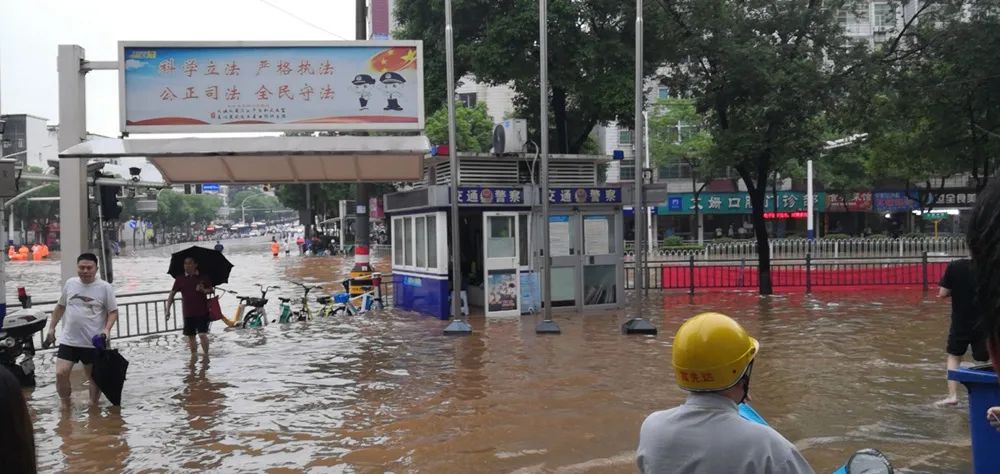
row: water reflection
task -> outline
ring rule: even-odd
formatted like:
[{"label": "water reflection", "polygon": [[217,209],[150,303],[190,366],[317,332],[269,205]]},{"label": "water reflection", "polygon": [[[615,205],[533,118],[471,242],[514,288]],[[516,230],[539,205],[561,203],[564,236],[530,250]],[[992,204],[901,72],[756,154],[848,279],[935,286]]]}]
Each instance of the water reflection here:
[{"label": "water reflection", "polygon": [[[30,393],[41,467],[46,471],[140,471],[176,468],[190,471],[255,472],[278,469],[330,472],[631,472],[639,425],[648,412],[680,404],[685,394],[675,387],[669,361],[673,333],[686,317],[712,309],[735,316],[762,342],[752,388],[757,409],[781,432],[798,445],[818,472],[829,472],[860,447],[878,447],[908,472],[969,472],[968,420],[963,410],[932,407],[945,389],[942,352],[948,325],[947,304],[924,298],[920,292],[888,292],[793,294],[764,298],[743,294],[650,294],[643,309],[660,330],[659,337],[621,335],[627,311],[557,316],[562,335],[540,337],[533,332],[538,318],[473,320],[474,335],[456,338],[441,335],[445,322],[391,310],[359,317],[341,316],[250,330],[213,328],[211,361],[190,363],[183,339],[174,334],[118,342],[120,351],[132,362],[120,412],[104,408],[92,416],[81,404],[65,416],[59,412],[53,381],[52,352],[43,352],[39,364],[39,388]],[[266,249],[226,247],[236,266],[232,287],[246,292],[254,282],[285,285],[276,295],[296,296],[288,281],[314,281],[333,291],[351,263],[343,258],[271,258]],[[150,271],[166,261],[165,256],[151,256],[116,263],[120,273],[143,289],[166,287],[167,275]],[[231,313],[231,297],[222,304]]]},{"label": "water reflection", "polygon": [[82,412],[71,407],[61,408],[54,432],[60,444],[59,449],[65,469],[73,471],[97,471],[120,472],[126,469],[130,451],[126,426],[119,408],[115,407],[103,408],[89,408]]}]

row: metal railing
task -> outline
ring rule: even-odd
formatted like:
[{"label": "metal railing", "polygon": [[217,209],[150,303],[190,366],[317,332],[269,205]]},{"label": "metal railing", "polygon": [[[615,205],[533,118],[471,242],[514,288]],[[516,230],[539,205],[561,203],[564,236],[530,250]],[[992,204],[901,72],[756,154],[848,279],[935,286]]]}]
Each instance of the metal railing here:
[{"label": "metal railing", "polygon": [[[772,259],[770,273],[773,288],[803,288],[807,293],[819,287],[919,286],[926,291],[933,284],[939,281],[952,258],[932,257],[926,252],[919,257],[885,258],[862,257],[827,259],[817,259],[808,253],[804,259]],[[759,273],[756,259],[723,260],[703,261],[690,256],[687,262],[650,262],[643,267],[646,285],[642,290],[686,290],[692,294],[698,289],[710,289],[757,290],[759,282]],[[625,289],[635,290],[635,265],[625,267]]]},{"label": "metal railing", "polygon": [[[116,299],[118,304],[119,317],[110,339],[119,339],[160,334],[182,330],[183,325],[182,317],[178,315],[180,308],[175,299],[174,310],[169,319],[165,318],[168,291],[157,291],[118,295]],[[390,307],[393,302],[393,288],[392,273],[383,275],[381,284],[382,300],[384,307]],[[42,301],[33,303],[32,308],[41,309],[50,317],[58,301]],[[37,334],[36,348],[41,348],[46,332],[44,330]],[[10,306],[7,311],[16,311],[18,307]],[[160,298],[147,298],[151,296],[159,296]]]},{"label": "metal railing", "polygon": [[[773,259],[804,259],[808,253],[817,258],[920,257],[924,252],[932,256],[945,256],[968,255],[966,241],[963,237],[949,236],[938,238],[902,238],[894,239],[882,238],[817,239],[811,242],[804,239],[774,239],[769,241],[769,249]],[[720,242],[707,242],[702,246],[694,245],[676,248],[664,247],[646,253],[648,261],[687,261],[691,256],[699,260],[718,260],[753,259],[757,258],[757,242],[751,239]],[[630,242],[626,242],[626,259],[630,262],[634,257],[635,251]]]},{"label": "metal railing", "polygon": [[[168,291],[154,291],[120,295],[115,298],[118,302],[119,318],[113,330],[112,339],[116,339],[159,334],[176,331],[182,329],[180,318],[175,312],[168,321],[165,317],[165,313]],[[43,301],[33,303],[33,308],[44,310],[49,318],[58,301]],[[46,330],[37,334],[37,347],[41,347]],[[147,299],[151,296],[159,296],[161,298]],[[10,307],[8,311],[15,311],[16,307]]]}]

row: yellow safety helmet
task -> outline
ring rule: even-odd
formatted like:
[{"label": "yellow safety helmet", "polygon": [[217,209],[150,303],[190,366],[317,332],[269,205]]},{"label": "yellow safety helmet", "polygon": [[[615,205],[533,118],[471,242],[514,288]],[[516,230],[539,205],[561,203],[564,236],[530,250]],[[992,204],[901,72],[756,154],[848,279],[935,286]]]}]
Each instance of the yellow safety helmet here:
[{"label": "yellow safety helmet", "polygon": [[672,364],[674,368],[676,381],[681,388],[691,391],[718,391],[727,389],[738,383],[748,369],[759,349],[759,342],[750,336],[739,323],[726,315],[710,312],[696,315],[683,323],[675,335],[672,351]]}]

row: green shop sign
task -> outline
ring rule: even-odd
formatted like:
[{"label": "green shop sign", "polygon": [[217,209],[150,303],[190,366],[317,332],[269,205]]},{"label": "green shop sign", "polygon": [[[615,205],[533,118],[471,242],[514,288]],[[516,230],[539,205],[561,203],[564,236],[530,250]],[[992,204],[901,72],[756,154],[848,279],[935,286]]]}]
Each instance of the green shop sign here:
[{"label": "green shop sign", "polygon": [[[750,214],[752,208],[749,193],[722,193],[704,192],[699,195],[699,208],[701,213],[708,214]],[[777,193],[777,206],[775,206],[773,193],[768,192],[765,198],[765,212],[784,212],[807,211],[806,193],[791,191],[782,191]],[[656,207],[659,215],[681,215],[694,214],[695,202],[694,193],[673,193],[668,195],[665,205]],[[826,194],[822,192],[814,193],[814,211],[818,212],[826,207]]]}]

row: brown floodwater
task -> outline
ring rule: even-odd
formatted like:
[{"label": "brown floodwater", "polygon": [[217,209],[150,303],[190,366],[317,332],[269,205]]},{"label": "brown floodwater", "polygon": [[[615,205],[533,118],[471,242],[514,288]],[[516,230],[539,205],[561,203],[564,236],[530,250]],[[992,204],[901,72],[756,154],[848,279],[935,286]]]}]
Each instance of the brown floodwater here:
[{"label": "brown floodwater", "polygon": [[[122,340],[116,345],[131,362],[121,408],[89,409],[81,370],[74,373],[73,409],[62,411],[54,389],[52,351],[38,354],[38,388],[28,393],[41,469],[46,472],[300,472],[633,472],[639,425],[648,413],[680,404],[685,394],[674,385],[669,360],[672,335],[684,318],[706,310],[722,311],[739,319],[762,344],[751,388],[756,409],[780,432],[795,443],[819,473],[830,472],[858,448],[875,447],[887,453],[901,472],[970,472],[969,422],[964,408],[937,408],[932,403],[945,394],[944,343],[948,325],[948,305],[912,290],[890,290],[778,295],[766,298],[736,293],[707,293],[692,297],[651,292],[643,306],[660,330],[660,336],[624,336],[619,329],[628,311],[582,314],[556,314],[563,334],[543,337],[534,333],[535,318],[487,320],[472,318],[472,337],[443,337],[445,322],[391,309],[358,317],[339,317],[251,330],[213,328],[211,359],[191,361],[179,333]],[[226,250],[235,265],[232,288],[249,291],[253,282],[285,283],[285,294],[294,294],[288,281],[315,281],[334,291],[350,263],[338,257],[272,259],[261,243],[245,242]],[[121,292],[168,288],[165,251],[115,261]],[[40,299],[49,278],[59,279],[57,264],[42,263],[17,275]]]}]

